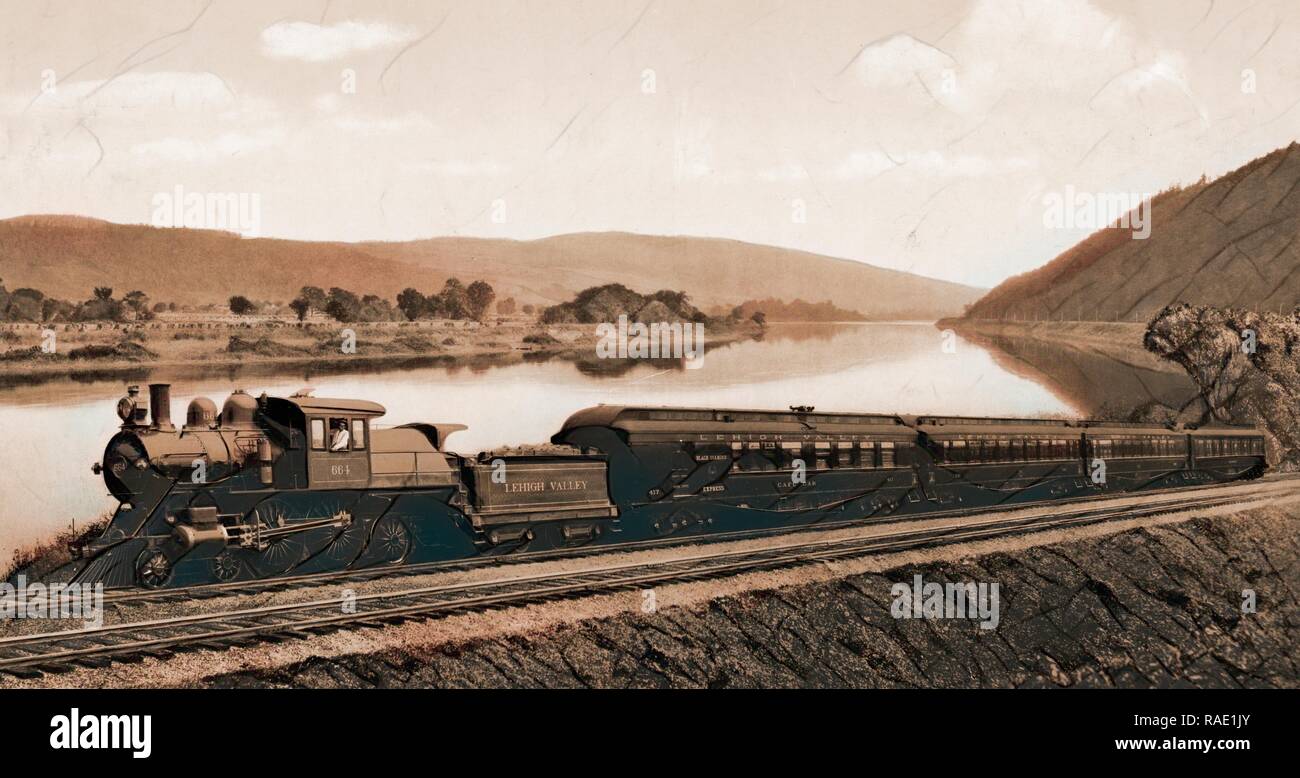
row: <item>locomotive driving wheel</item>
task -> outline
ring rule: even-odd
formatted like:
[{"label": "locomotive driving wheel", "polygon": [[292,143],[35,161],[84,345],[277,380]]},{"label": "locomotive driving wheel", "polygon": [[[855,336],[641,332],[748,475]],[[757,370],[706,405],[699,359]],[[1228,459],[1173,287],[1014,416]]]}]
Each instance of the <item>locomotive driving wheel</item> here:
[{"label": "locomotive driving wheel", "polygon": [[137,566],[137,575],[141,584],[148,588],[159,588],[166,584],[171,577],[172,567],[170,560],[160,551],[153,551],[146,549],[143,553]]},{"label": "locomotive driving wheel", "polygon": [[376,553],[379,563],[392,565],[399,564],[404,561],[409,553],[411,545],[411,534],[405,523],[401,519],[384,518],[376,526],[371,542],[371,546]]}]

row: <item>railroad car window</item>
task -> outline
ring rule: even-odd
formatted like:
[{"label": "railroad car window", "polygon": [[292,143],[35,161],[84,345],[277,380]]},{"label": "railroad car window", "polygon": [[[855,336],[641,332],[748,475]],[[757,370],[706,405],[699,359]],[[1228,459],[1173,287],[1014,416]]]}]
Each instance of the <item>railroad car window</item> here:
[{"label": "railroad car window", "polygon": [[814,453],[816,460],[816,467],[821,470],[830,469],[832,465],[830,447],[829,441],[816,441],[813,447]]},{"label": "railroad car window", "polygon": [[836,445],[836,460],[839,467],[851,467],[853,464],[853,445],[849,442],[838,442]]},{"label": "railroad car window", "polygon": [[895,444],[891,441],[884,441],[880,443],[881,467],[893,467],[895,463]]},{"label": "railroad car window", "polygon": [[952,447],[952,461],[957,462],[964,462],[968,461],[968,455],[969,451],[965,440],[955,440],[951,441]]},{"label": "railroad car window", "polygon": [[314,418],[310,420],[311,444],[311,448],[317,450],[323,450],[325,447],[325,442],[324,419]]},{"label": "railroad car window", "polygon": [[859,441],[860,450],[859,454],[861,466],[865,468],[872,468],[876,466],[875,443],[870,441]]},{"label": "railroad car window", "polygon": [[364,450],[366,447],[366,427],[364,419],[351,419],[352,435],[352,447],[356,450]]}]

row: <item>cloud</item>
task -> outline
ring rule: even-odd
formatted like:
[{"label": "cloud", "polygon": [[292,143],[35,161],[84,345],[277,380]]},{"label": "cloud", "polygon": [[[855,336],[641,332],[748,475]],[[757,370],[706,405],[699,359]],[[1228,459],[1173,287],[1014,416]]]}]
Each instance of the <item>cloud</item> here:
[{"label": "cloud", "polygon": [[27,110],[34,113],[71,111],[86,112],[138,111],[144,109],[163,107],[170,111],[199,111],[226,108],[234,104],[236,97],[221,78],[209,72],[159,71],[140,73],[128,73],[112,79],[82,80],[56,84],[54,90],[40,94],[34,101],[30,95],[15,94],[5,97],[2,107],[8,112],[17,113]]},{"label": "cloud", "polygon": [[913,84],[919,73],[936,76],[945,69],[954,67],[955,62],[952,57],[940,50],[909,35],[900,33],[867,45],[859,53],[852,64],[855,73],[864,85],[901,87]]},{"label": "cloud", "polygon": [[414,40],[418,34],[413,28],[391,26],[386,24],[346,21],[324,26],[307,22],[282,21],[263,29],[261,35],[263,52],[268,56],[281,59],[295,59],[307,62],[321,62],[335,60],[354,53],[395,46]]},{"label": "cloud", "polygon": [[332,121],[333,126],[342,131],[364,135],[396,134],[414,131],[428,132],[436,128],[435,122],[419,112],[408,112],[400,116],[348,115],[335,116]]},{"label": "cloud", "polygon": [[283,139],[283,132],[267,129],[252,133],[236,132],[224,133],[205,140],[177,137],[168,137],[137,143],[131,147],[131,154],[140,158],[141,164],[210,163],[270,149]]}]

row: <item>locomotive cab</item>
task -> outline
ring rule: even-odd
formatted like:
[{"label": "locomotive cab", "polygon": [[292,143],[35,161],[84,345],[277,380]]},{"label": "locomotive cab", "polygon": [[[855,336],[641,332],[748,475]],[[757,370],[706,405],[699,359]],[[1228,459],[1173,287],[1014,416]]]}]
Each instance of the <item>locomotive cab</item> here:
[{"label": "locomotive cab", "polygon": [[383,415],[386,409],[377,403],[358,400],[311,397],[301,393],[286,399],[270,398],[265,399],[266,417],[289,441],[289,450],[294,461],[293,472],[294,487],[314,489],[351,489],[367,487],[371,478],[371,425],[373,420]]}]

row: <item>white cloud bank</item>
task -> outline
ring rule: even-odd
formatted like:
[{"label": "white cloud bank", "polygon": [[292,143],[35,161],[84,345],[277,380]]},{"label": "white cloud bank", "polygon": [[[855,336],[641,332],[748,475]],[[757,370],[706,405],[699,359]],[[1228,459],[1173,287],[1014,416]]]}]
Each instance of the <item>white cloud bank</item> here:
[{"label": "white cloud bank", "polygon": [[393,26],[381,23],[345,21],[324,26],[302,21],[282,21],[263,29],[261,35],[263,52],[268,56],[280,59],[295,59],[307,62],[324,62],[338,59],[350,54],[399,45],[412,41],[418,36],[414,28]]}]

